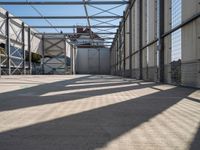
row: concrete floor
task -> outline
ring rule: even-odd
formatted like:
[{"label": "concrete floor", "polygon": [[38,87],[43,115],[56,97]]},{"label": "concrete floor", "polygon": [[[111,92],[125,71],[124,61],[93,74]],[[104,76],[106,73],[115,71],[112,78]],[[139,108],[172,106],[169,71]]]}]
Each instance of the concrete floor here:
[{"label": "concrete floor", "polygon": [[78,75],[76,76],[9,76],[0,78],[0,150],[190,150],[200,150],[200,90],[173,86],[169,85],[161,85],[150,82],[146,82],[130,79],[122,79],[117,77],[105,76]]}]

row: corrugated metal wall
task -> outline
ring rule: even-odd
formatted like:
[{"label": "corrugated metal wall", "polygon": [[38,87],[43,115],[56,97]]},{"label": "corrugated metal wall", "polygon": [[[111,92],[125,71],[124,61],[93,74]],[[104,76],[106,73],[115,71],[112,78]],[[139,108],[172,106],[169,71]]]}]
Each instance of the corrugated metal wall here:
[{"label": "corrugated metal wall", "polygon": [[76,73],[81,74],[110,74],[110,53],[109,49],[105,48],[79,48],[77,49],[76,66]]}]

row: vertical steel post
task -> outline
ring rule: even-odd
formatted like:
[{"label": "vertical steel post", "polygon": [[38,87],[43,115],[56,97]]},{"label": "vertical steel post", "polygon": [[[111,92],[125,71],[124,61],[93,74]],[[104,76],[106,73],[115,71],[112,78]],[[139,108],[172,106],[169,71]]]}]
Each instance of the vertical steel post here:
[{"label": "vertical steel post", "polygon": [[75,57],[76,48],[74,44],[73,47],[73,74],[75,74],[76,73],[75,68],[75,60],[76,62]]},{"label": "vertical steel post", "polygon": [[158,31],[159,30],[158,36],[158,40],[159,46],[158,44],[159,58],[159,82],[164,82],[164,38],[162,38],[162,36],[164,33],[164,0],[159,0],[158,7],[158,14],[159,12],[158,19],[158,29],[159,27]]},{"label": "vertical steel post", "polygon": [[9,25],[10,27],[9,23],[10,25],[9,12],[6,12],[6,45],[7,59],[7,63],[8,75],[11,75],[11,63],[10,58],[11,60],[10,55],[10,32]]},{"label": "vertical steel post", "polygon": [[141,52],[143,51],[142,48],[142,44],[143,36],[142,38],[143,31],[142,33],[143,28],[142,30],[143,24],[143,9],[142,11],[143,7],[142,4],[143,6],[143,0],[139,0],[139,17],[138,15],[139,19],[139,79],[142,80],[143,78],[143,73],[142,68],[143,70],[143,64],[142,66],[143,62],[142,57],[143,53]]},{"label": "vertical steel post", "polygon": [[97,49],[98,53],[98,71],[100,75],[101,71],[101,61],[100,63],[101,59],[101,54],[100,49]]},{"label": "vertical steel post", "polygon": [[25,31],[24,22],[22,22],[22,30],[21,28],[22,32],[21,35],[22,33],[21,39],[22,37],[21,41],[22,39],[22,44],[23,58],[23,72],[25,76],[26,72],[26,58],[25,45]]},{"label": "vertical steel post", "polygon": [[123,30],[124,28],[123,32],[124,30],[123,35],[123,40],[124,38],[123,45],[124,56],[123,61],[123,70],[124,68],[123,72],[124,71],[123,75],[125,78],[126,74],[126,18],[125,14],[126,15],[124,10],[123,15]]},{"label": "vertical steel post", "polygon": [[45,39],[43,34],[42,36],[42,59],[41,63],[42,67],[42,74],[45,74],[44,65],[45,65],[44,62],[45,48]]},{"label": "vertical steel post", "polygon": [[70,64],[71,71],[70,69],[72,75],[73,73],[73,60],[74,62],[73,58],[74,60],[73,55],[73,45],[70,45],[70,55],[71,59],[69,60],[71,61]]},{"label": "vertical steel post", "polygon": [[116,36],[114,44],[115,44],[114,47],[114,75],[116,75],[117,69],[117,36]]},{"label": "vertical steel post", "polygon": [[0,52],[0,79],[1,77],[1,50]]},{"label": "vertical steel post", "polygon": [[119,30],[117,28],[117,30],[116,37],[117,35],[116,41],[116,45],[117,53],[116,51],[117,55],[117,58],[116,63],[117,61],[116,66],[117,70],[116,68],[117,72],[116,72],[118,76],[119,68],[119,43],[118,45],[119,39],[119,35],[118,37]]},{"label": "vertical steel post", "polygon": [[132,8],[130,5],[129,10],[129,77],[132,77]]},{"label": "vertical steel post", "polygon": [[117,44],[118,56],[118,75],[120,75],[121,71],[121,54],[120,56],[121,53],[119,48],[120,46],[120,31],[118,28],[117,36],[118,36],[117,40]]},{"label": "vertical steel post", "polygon": [[120,22],[120,27],[118,37],[119,35],[119,44],[118,42],[119,46],[118,44],[119,48],[119,52],[120,62],[120,76],[124,75],[123,74],[122,69],[123,66],[122,65],[123,61],[121,60],[123,60],[122,55],[123,50],[122,49],[122,34],[121,36],[122,28],[122,22]]},{"label": "vertical steel post", "polygon": [[66,75],[68,71],[67,62],[67,54],[66,49],[67,51],[66,44],[67,43],[66,38],[64,34],[63,38],[64,48],[63,52],[65,61],[64,59],[64,67],[65,73]]},{"label": "vertical steel post", "polygon": [[31,30],[29,26],[28,29],[28,45],[29,59],[29,73],[32,74],[32,60],[31,47]]}]

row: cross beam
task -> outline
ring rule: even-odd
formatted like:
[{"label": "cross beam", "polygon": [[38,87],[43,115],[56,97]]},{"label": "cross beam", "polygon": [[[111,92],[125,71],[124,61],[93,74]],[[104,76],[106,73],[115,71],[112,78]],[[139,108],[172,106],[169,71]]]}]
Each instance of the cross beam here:
[{"label": "cross beam", "polygon": [[114,19],[119,19],[123,17],[124,16],[11,16],[8,18],[15,19],[88,19],[86,18],[93,19],[112,19],[116,18]]},{"label": "cross beam", "polygon": [[20,1],[2,1],[1,0],[0,5],[85,5],[83,4],[92,5],[125,5],[130,3],[127,1],[88,1],[82,2],[84,1],[48,1],[42,2],[38,1],[36,2]]},{"label": "cross beam", "polygon": [[[28,26],[31,28],[39,28],[37,29],[42,28],[48,28],[46,29],[51,28],[62,28],[60,29],[69,28],[74,28],[77,26]],[[120,26],[116,26],[115,25],[111,26],[91,26],[91,28],[117,28]],[[86,28],[89,26],[82,26],[80,27]]]}]

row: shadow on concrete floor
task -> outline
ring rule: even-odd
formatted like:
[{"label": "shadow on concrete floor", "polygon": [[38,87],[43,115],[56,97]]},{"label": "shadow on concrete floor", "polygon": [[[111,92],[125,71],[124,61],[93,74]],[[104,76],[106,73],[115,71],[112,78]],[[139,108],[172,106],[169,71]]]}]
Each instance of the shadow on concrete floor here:
[{"label": "shadow on concrete floor", "polygon": [[[174,105],[193,92],[194,89],[186,89],[179,87],[175,87],[175,88],[148,95],[111,105],[68,116],[45,122],[13,130],[0,133],[0,149],[5,150],[63,150],[61,149],[70,150],[93,150],[104,147],[108,143],[154,117]],[[121,87],[103,90],[96,90],[88,92],[79,92],[59,95],[57,96],[37,97],[32,96],[32,99],[23,98],[14,100],[10,94],[16,94],[30,92],[35,92],[36,95],[40,95],[52,91],[58,91],[66,89],[65,84],[72,84],[77,81],[88,79],[88,76],[83,78],[76,79],[69,81],[63,81],[39,86],[7,93],[1,94],[0,97],[8,102],[1,104],[0,109],[1,111],[10,110],[27,107],[70,100],[75,100],[77,99],[91,97],[104,94],[114,93],[136,89],[140,89],[153,86],[154,84],[141,85],[119,88]],[[193,150],[199,148],[199,134],[198,132],[196,139],[191,148]]]},{"label": "shadow on concrete floor", "polygon": [[194,141],[193,139],[192,143],[190,147],[190,150],[199,150],[200,148],[200,125],[199,123],[199,127],[198,131],[195,136]]},{"label": "shadow on concrete floor", "polygon": [[[151,83],[143,85],[141,81],[128,82],[116,83],[112,83],[100,85],[91,85],[71,87],[67,87],[67,85],[74,85],[78,81],[90,80],[90,79],[90,75],[86,77],[76,78],[74,79],[61,81],[47,84],[43,84],[38,86],[28,88],[0,94],[0,111],[12,110],[22,108],[35,106],[55,103],[67,101],[78,100],[83,98],[87,98],[95,96],[121,92],[125,91],[129,91],[135,89],[140,89],[153,86],[157,85],[155,83]],[[48,96],[41,96],[47,93],[64,91],[71,90],[82,89],[95,88],[104,87],[108,87],[109,86],[119,86],[115,88],[105,89],[94,90],[87,92],[89,91],[77,92],[71,92],[67,94],[63,94]],[[125,87],[119,87],[125,85],[129,85],[131,86]],[[96,79],[91,79],[91,80],[95,80]],[[132,87],[130,84],[133,84]]]}]

